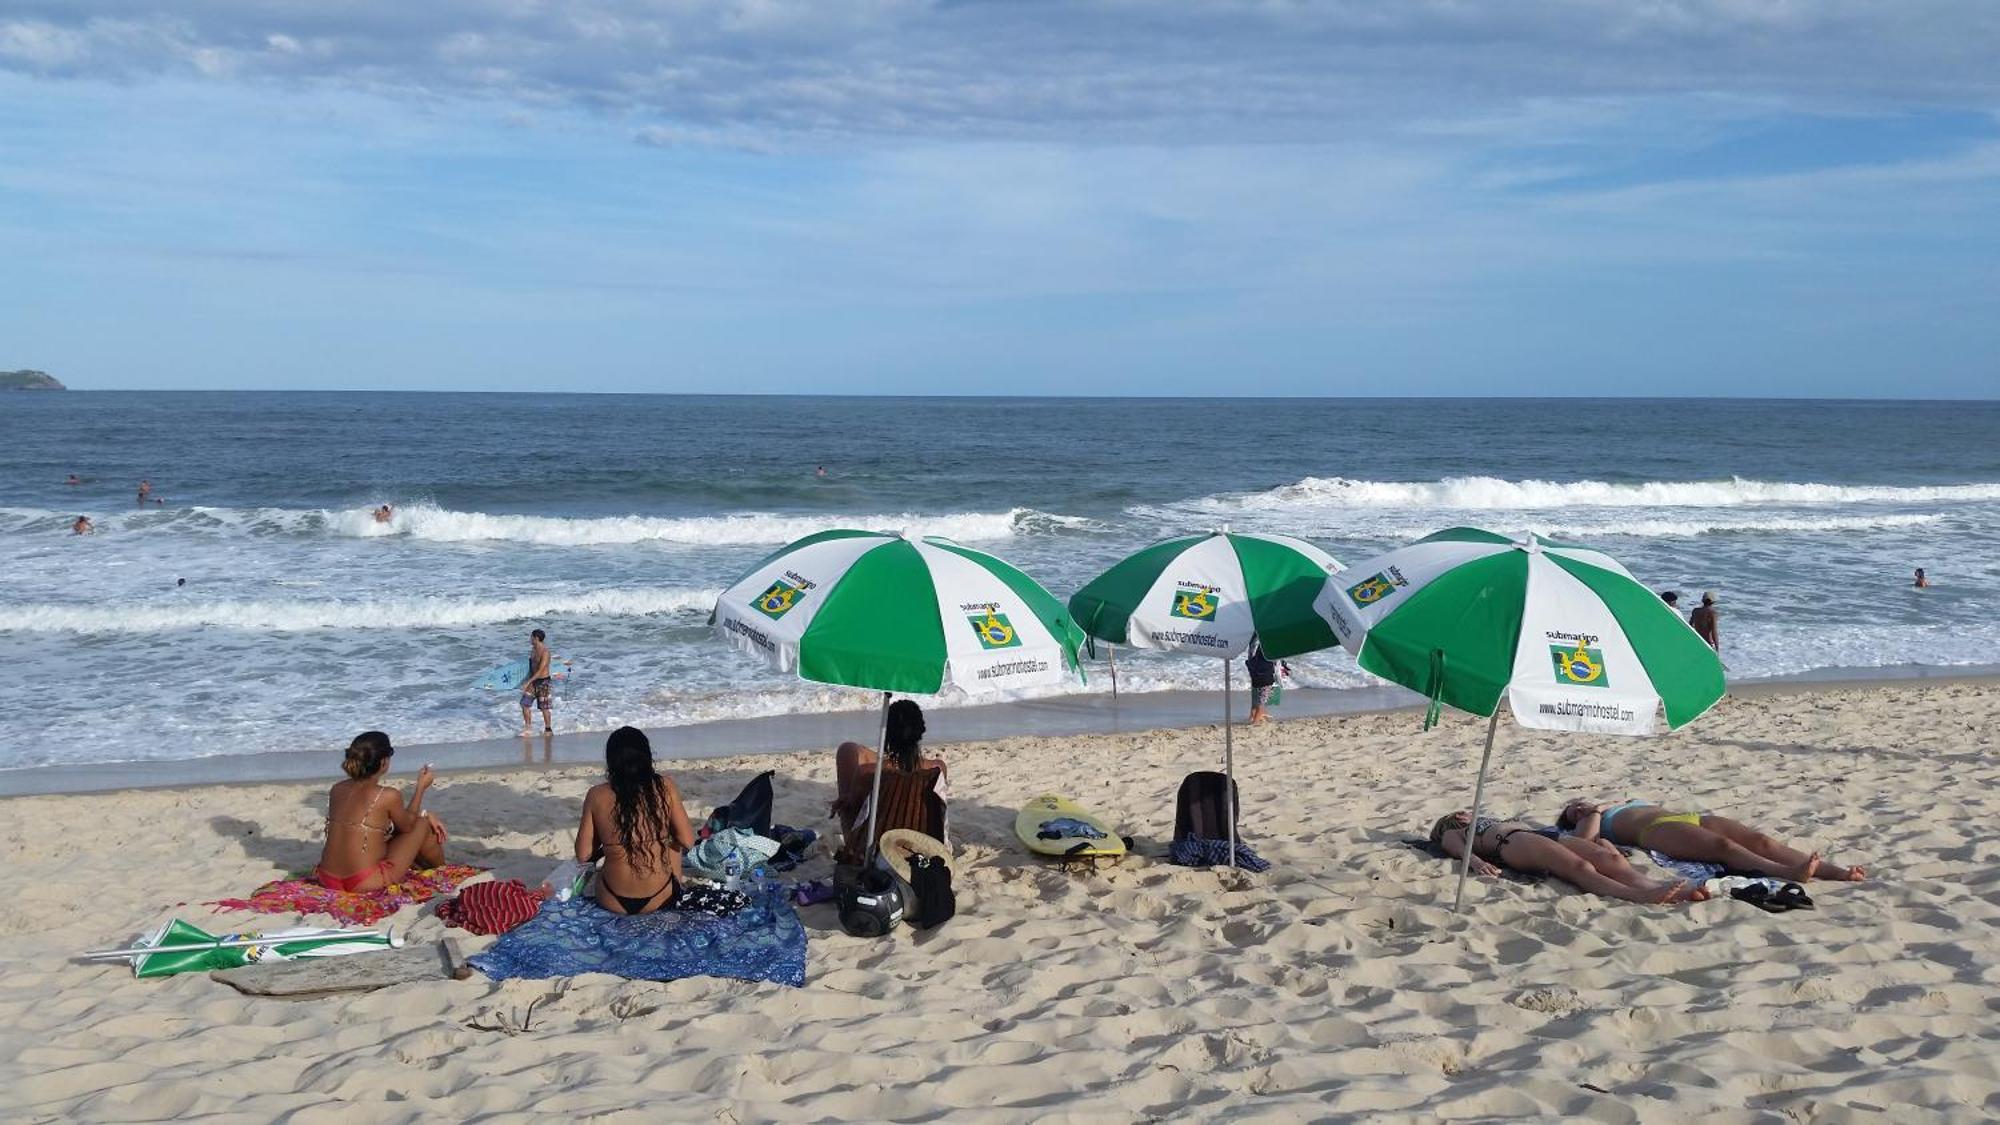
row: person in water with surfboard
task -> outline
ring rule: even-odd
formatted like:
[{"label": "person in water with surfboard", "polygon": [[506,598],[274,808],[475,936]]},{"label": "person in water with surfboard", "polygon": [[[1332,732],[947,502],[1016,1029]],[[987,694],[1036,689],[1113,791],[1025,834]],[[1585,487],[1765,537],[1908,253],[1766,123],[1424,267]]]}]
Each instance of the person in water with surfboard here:
[{"label": "person in water with surfboard", "polygon": [[532,734],[531,708],[539,707],[543,720],[543,734],[552,734],[552,690],[551,655],[546,643],[546,633],[538,628],[531,632],[531,651],[528,674],[523,681],[519,701],[522,723],[521,735],[525,737]]}]

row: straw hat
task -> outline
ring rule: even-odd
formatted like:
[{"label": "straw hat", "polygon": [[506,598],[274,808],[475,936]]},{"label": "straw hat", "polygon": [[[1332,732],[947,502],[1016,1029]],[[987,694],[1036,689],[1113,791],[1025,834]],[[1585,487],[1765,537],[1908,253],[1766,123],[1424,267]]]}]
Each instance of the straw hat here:
[{"label": "straw hat", "polygon": [[897,829],[883,832],[879,841],[881,855],[897,877],[905,883],[910,883],[912,857],[927,856],[943,859],[948,870],[953,870],[950,850],[944,843],[926,834],[910,829]]}]

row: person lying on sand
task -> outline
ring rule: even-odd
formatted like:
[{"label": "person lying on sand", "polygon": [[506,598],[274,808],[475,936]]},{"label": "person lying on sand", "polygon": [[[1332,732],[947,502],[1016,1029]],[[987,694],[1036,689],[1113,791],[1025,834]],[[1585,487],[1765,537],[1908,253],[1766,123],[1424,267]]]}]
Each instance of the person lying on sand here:
[{"label": "person lying on sand", "polygon": [[1817,878],[1839,881],[1858,881],[1865,877],[1865,869],[1827,863],[1818,853],[1807,854],[1786,846],[1768,835],[1725,817],[1670,809],[1644,800],[1628,800],[1609,806],[1583,799],[1569,801],[1556,821],[1558,827],[1583,839],[1602,839],[1618,845],[1652,850],[1675,859],[1718,863],[1730,870],[1800,881]]},{"label": "person lying on sand", "polygon": [[[1490,876],[1499,874],[1501,866],[1520,872],[1550,874],[1593,894],[1641,903],[1673,903],[1706,900],[1707,893],[1680,880],[1671,884],[1645,879],[1615,848],[1601,842],[1570,837],[1554,838],[1525,822],[1480,816],[1474,835],[1476,841],[1470,867],[1474,873]],[[1463,809],[1440,818],[1431,829],[1430,842],[1454,858],[1463,858],[1470,813]]]},{"label": "person lying on sand", "polygon": [[331,789],[326,823],[327,839],[314,875],[323,886],[343,892],[377,891],[400,880],[413,866],[436,867],[444,862],[442,846],[447,838],[442,821],[422,809],[424,796],[435,780],[431,766],[425,765],[417,773],[414,794],[406,804],[400,790],[382,784],[395,751],[385,733],[370,730],[356,737],[346,752],[342,766],[349,779],[335,784]]},{"label": "person lying on sand", "polygon": [[629,725],[613,731],[605,743],[607,782],[593,787],[586,795],[575,843],[575,858],[588,865],[601,852],[605,859],[596,881],[597,902],[612,913],[631,915],[646,914],[673,906],[682,893],[682,854],[695,844],[695,836],[674,781],[656,770],[648,737]]}]

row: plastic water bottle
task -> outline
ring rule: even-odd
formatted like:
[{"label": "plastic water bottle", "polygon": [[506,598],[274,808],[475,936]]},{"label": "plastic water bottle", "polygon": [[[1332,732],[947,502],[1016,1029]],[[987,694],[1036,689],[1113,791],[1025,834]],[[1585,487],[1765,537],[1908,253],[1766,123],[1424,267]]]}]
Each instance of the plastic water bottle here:
[{"label": "plastic water bottle", "polygon": [[739,891],[742,883],[743,865],[740,849],[732,847],[725,858],[723,866],[723,884],[726,890]]},{"label": "plastic water bottle", "polygon": [[574,858],[563,861],[543,882],[540,887],[549,891],[558,902],[567,902],[581,889],[589,868]]}]

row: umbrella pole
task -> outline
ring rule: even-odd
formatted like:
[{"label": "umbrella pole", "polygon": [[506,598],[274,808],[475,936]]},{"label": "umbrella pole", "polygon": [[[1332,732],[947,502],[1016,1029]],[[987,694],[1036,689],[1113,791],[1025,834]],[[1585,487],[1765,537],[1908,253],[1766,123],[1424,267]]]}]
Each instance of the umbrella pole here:
[{"label": "umbrella pole", "polygon": [[873,861],[879,830],[880,815],[879,804],[882,773],[886,767],[887,756],[886,735],[891,694],[885,691],[882,697],[882,714],[877,744],[877,761],[873,779],[870,806],[870,814],[867,847],[863,854],[863,868]]},{"label": "umbrella pole", "polygon": [[1237,816],[1236,788],[1233,776],[1233,746],[1231,680],[1231,660],[1225,659],[1223,667],[1223,696],[1225,724],[1225,753],[1226,787],[1225,802],[1228,808],[1228,831],[1229,865],[1233,868],[1237,866],[1236,854]]},{"label": "umbrella pole", "polygon": [[1118,684],[1115,645],[1106,644],[1110,663],[1111,692],[1115,704],[1118,698]]},{"label": "umbrella pole", "polygon": [[1453,912],[1457,913],[1460,907],[1476,840],[1476,832],[1488,767],[1497,729],[1500,707],[1496,701],[1495,710],[1490,720],[1477,779],[1471,813],[1472,820],[1467,829],[1467,838],[1453,905]]}]

